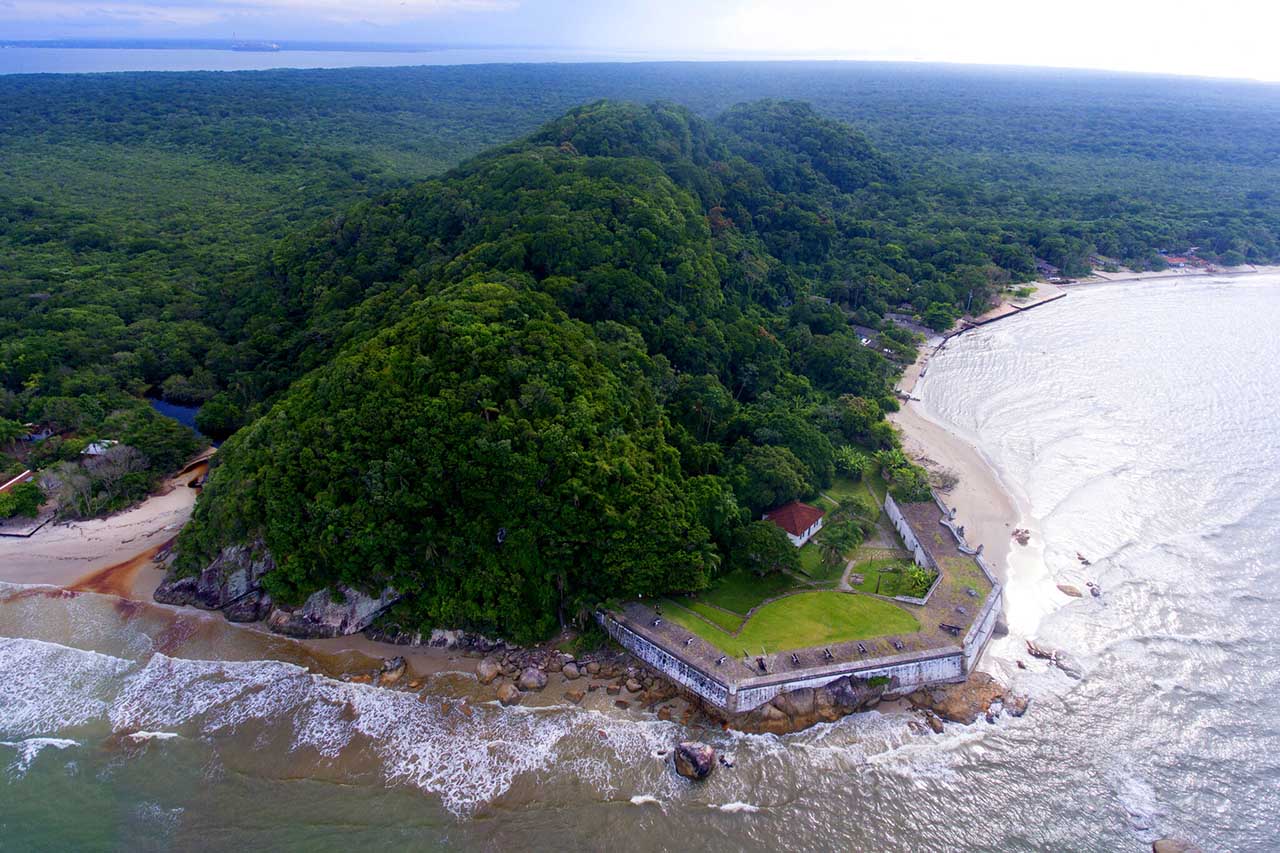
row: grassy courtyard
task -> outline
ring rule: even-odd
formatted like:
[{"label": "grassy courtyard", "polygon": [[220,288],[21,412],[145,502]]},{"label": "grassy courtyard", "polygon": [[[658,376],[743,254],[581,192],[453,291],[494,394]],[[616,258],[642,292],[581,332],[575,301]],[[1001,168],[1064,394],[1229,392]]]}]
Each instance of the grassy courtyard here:
[{"label": "grassy courtyard", "polygon": [[928,591],[929,583],[915,584],[911,583],[911,575],[914,565],[911,560],[900,558],[870,559],[853,566],[850,578],[852,588],[862,592],[890,597],[901,595],[921,597]]},{"label": "grassy courtyard", "polygon": [[730,621],[723,612],[718,614],[714,625],[701,616],[702,612],[673,601],[663,611],[665,617],[727,653],[737,656],[745,650],[756,655],[762,648],[771,653],[889,635],[911,633],[919,630],[919,622],[901,607],[874,598],[833,591],[810,591],[788,595],[763,605],[739,628],[736,636],[729,629]]}]

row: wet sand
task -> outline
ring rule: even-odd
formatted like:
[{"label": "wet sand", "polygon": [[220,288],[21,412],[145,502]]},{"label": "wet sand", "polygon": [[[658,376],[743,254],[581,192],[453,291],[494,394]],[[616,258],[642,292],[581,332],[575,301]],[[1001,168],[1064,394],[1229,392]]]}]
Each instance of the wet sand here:
[{"label": "wet sand", "polygon": [[[111,570],[122,577],[110,581],[114,591],[124,588],[124,574],[144,585],[144,581],[154,579],[151,590],[159,581],[158,573],[141,572],[141,564],[130,569],[121,568],[146,552],[157,553],[161,545],[175,537],[189,518],[199,491],[187,484],[204,472],[198,465],[170,479],[161,490],[134,507],[106,518],[47,525],[30,537],[0,537],[0,581],[25,584],[47,584],[71,588],[81,583],[108,583],[104,572]],[[148,598],[150,590],[142,589]]]},{"label": "wet sand", "polygon": [[[928,467],[942,467],[956,473],[959,482],[943,498],[956,509],[958,522],[964,526],[967,540],[974,545],[983,544],[985,558],[1004,582],[1008,577],[1008,560],[1012,543],[1011,536],[1021,515],[1015,501],[993,467],[969,441],[933,420],[924,411],[919,400],[911,399],[902,403],[902,408],[888,417],[901,431],[905,452]],[[926,347],[913,365],[905,371],[898,388],[905,394],[911,394],[933,349]]]}]

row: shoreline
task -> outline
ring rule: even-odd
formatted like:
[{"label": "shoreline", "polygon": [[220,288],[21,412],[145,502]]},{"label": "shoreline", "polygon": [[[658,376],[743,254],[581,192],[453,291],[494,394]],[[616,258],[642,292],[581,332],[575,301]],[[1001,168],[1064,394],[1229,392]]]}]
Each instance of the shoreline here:
[{"label": "shoreline", "polygon": [[1191,278],[1238,277],[1280,273],[1280,263],[1271,265],[1250,265],[1218,269],[1213,271],[1195,268],[1178,271],[1167,270],[1159,271],[1110,273],[1096,272],[1085,278],[1054,285],[1065,290],[1100,285],[1139,282],[1165,282]]}]

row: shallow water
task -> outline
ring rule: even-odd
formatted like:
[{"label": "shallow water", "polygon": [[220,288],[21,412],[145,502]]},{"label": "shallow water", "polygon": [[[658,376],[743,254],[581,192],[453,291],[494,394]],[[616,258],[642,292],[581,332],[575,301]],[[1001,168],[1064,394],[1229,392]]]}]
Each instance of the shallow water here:
[{"label": "shallow water", "polygon": [[[1027,671],[1013,669],[1014,639],[1000,644],[992,661],[1035,698],[1028,716],[921,737],[908,732],[905,715],[873,712],[784,738],[695,731],[737,760],[699,787],[686,784],[660,756],[685,730],[639,713],[592,711],[570,706],[503,709],[464,673],[435,676],[435,694],[472,696],[476,712],[469,718],[418,697],[330,679],[341,667],[283,640],[227,626],[208,615],[124,604],[93,594],[68,597],[0,587],[0,849],[226,849],[250,845],[297,850],[469,849],[772,850],[1143,850],[1164,833],[1190,837],[1215,850],[1274,850],[1280,842],[1272,821],[1280,789],[1278,608],[1280,487],[1275,424],[1280,422],[1280,381],[1267,370],[1280,356],[1280,280],[1243,280],[1099,287],[957,339],[934,361],[920,392],[931,411],[973,434],[1025,498],[1049,572],[1014,561],[1033,580],[1011,595],[1012,616],[1034,614],[1029,632],[1072,653],[1085,671],[1080,681],[1032,660]],[[1053,583],[1101,582],[1103,597],[1071,600],[1052,592]]]}]

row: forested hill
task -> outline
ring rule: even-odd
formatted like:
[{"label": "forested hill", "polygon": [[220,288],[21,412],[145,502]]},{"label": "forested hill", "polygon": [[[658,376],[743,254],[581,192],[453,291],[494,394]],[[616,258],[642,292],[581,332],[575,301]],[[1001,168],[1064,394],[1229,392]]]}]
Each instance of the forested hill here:
[{"label": "forested hill", "polygon": [[[260,541],[278,562],[265,584],[277,601],[294,602],[323,587],[393,588],[407,596],[398,616],[402,624],[469,626],[530,640],[608,597],[702,589],[717,571],[758,558],[760,511],[829,486],[838,462],[897,444],[881,413],[892,406],[890,362],[860,341],[851,320],[875,323],[889,306],[918,300],[926,315],[952,311],[959,286],[977,288],[979,301],[1008,274],[991,257],[1013,234],[959,236],[948,264],[915,259],[899,247],[916,201],[893,165],[854,130],[822,118],[803,104],[770,102],[741,106],[713,125],[678,106],[599,103],[576,109],[525,140],[478,157],[441,178],[376,198],[286,244],[238,308],[249,323],[269,324],[274,347],[264,355],[281,381],[301,376],[268,411],[229,440],[180,544],[180,566],[196,572],[227,545]],[[919,490],[919,472],[904,468],[899,487]],[[910,335],[887,328],[886,342],[904,345]]]},{"label": "forested hill", "polygon": [[[756,424],[761,405],[782,398],[830,443],[875,447],[892,440],[873,428],[888,399],[885,361],[853,346],[851,320],[894,357],[910,354],[910,336],[883,317],[890,308],[936,328],[1032,272],[1036,257],[1078,274],[1096,253],[1139,268],[1164,263],[1157,250],[1184,251],[1224,264],[1280,257],[1280,164],[1274,155],[1280,112],[1275,86],[1130,76],[848,63],[671,63],[0,77],[0,437],[21,436],[28,421],[56,433],[43,443],[0,445],[0,471],[67,469],[77,497],[68,515],[97,515],[135,500],[197,445],[191,434],[146,406],[147,395],[203,406],[197,422],[213,437],[226,436],[272,409],[308,371],[333,369],[429,299],[478,282],[513,288],[520,311],[539,311],[539,323],[579,322],[598,353],[623,344],[648,359],[643,382],[664,425],[646,447],[670,446],[706,488],[729,486],[740,509],[821,482],[827,450],[807,451],[777,420]],[[129,476],[113,479],[80,465],[80,451],[98,439],[121,440]],[[744,499],[749,466],[775,473],[783,488]],[[575,107],[604,97],[680,108]],[[708,525],[721,564],[735,534]],[[643,393],[620,402],[618,416],[647,411]],[[502,616],[467,615],[478,624],[505,624]],[[857,401],[831,414],[843,392]],[[652,476],[675,476],[655,461]]]}]

